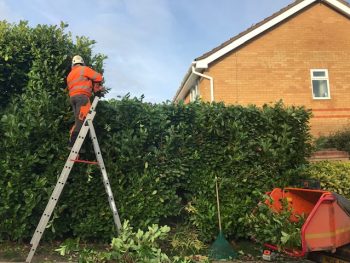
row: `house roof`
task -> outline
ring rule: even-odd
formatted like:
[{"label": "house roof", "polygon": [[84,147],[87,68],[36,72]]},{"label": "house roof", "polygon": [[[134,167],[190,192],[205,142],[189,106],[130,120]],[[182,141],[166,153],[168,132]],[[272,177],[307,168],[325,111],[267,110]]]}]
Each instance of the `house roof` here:
[{"label": "house roof", "polygon": [[296,14],[316,3],[320,3],[321,2],[340,12],[344,15],[350,18],[350,4],[344,0],[295,0],[294,2],[260,22],[256,24],[232,38],[223,43],[217,47],[197,58],[193,61],[180,86],[174,98],[174,102],[184,98],[188,92],[190,87],[198,77],[192,73],[192,66],[198,71],[203,72],[209,65],[209,64],[241,46],[249,41]]},{"label": "house roof", "polygon": [[[268,22],[282,14],[300,3],[306,1],[304,0],[296,0],[296,1],[277,12],[260,22],[254,25],[230,39],[226,41],[217,47],[199,57],[196,58],[195,61],[198,61],[206,58],[223,48],[227,46],[238,39],[258,28]],[[322,2],[330,4],[337,1],[349,7],[350,9],[350,5],[348,2],[341,0],[330,1],[324,0],[321,0],[317,1],[310,1],[314,3],[318,2]],[[337,9],[345,15],[349,17],[350,17],[350,15],[348,12],[344,12],[344,10],[337,8]],[[309,5],[305,6],[306,7]]]}]

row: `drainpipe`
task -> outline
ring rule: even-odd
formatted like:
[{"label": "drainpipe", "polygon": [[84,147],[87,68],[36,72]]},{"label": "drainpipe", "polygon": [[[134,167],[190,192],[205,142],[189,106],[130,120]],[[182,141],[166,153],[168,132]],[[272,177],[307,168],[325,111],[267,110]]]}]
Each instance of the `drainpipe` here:
[{"label": "drainpipe", "polygon": [[213,77],[208,76],[203,74],[196,71],[195,72],[195,68],[194,66],[195,62],[193,62],[192,67],[192,73],[201,77],[208,79],[210,82],[210,88],[211,102],[215,101],[214,100],[214,88]]}]

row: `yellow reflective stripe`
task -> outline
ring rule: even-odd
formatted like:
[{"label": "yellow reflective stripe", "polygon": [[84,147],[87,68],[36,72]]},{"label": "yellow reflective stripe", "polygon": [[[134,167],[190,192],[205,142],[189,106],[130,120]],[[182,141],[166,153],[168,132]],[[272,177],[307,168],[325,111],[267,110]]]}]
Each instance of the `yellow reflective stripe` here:
[{"label": "yellow reflective stripe", "polygon": [[76,86],[70,89],[70,91],[74,91],[78,89],[91,89],[91,86],[83,85],[78,85],[80,86]]},{"label": "yellow reflective stripe", "polygon": [[88,81],[89,80],[88,78],[84,76],[85,68],[86,67],[81,67],[80,71],[80,75],[79,78],[73,80],[67,83],[68,86],[72,86],[74,84],[78,82],[84,81]]},{"label": "yellow reflective stripe", "polygon": [[73,85],[75,83],[82,81],[88,80],[89,79],[83,76],[78,77],[80,78],[71,81],[67,83],[69,87],[70,86]]},{"label": "yellow reflective stripe", "polygon": [[306,234],[305,237],[307,239],[314,239],[321,238],[332,237],[336,235],[341,234],[348,232],[350,232],[350,227],[345,227],[347,228],[339,228],[334,232],[326,232],[320,233]]}]

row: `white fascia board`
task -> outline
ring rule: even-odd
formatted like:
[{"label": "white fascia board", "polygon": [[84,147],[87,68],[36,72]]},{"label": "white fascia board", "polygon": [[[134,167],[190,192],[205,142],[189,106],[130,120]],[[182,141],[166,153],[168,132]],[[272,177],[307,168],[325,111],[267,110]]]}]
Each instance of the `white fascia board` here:
[{"label": "white fascia board", "polygon": [[325,0],[325,2],[327,2],[331,5],[337,8],[347,14],[350,15],[350,7],[345,5],[342,3],[336,0]]},{"label": "white fascia board", "polygon": [[190,90],[190,89],[194,84],[198,77],[198,76],[194,74],[191,71],[188,76],[185,82],[182,86],[179,93],[178,94],[174,100],[175,102],[179,102],[177,101],[184,99],[187,94]]},{"label": "white fascia board", "polygon": [[[208,68],[209,64],[219,58],[258,35],[272,27],[291,16],[304,8],[308,6],[318,0],[306,0],[301,2],[295,6],[286,11],[262,25],[226,46],[214,53],[208,57],[201,60],[196,61],[196,68]],[[330,3],[335,6],[336,6],[342,10],[344,10],[346,6],[345,6],[336,0],[324,0]]]}]

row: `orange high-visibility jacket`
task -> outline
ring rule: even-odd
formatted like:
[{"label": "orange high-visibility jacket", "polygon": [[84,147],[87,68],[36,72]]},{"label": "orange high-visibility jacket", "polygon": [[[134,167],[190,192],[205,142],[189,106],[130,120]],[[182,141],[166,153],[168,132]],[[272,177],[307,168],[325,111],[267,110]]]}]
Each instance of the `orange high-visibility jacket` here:
[{"label": "orange high-visibility jacket", "polygon": [[86,66],[77,65],[72,68],[72,69],[67,78],[67,83],[70,97],[77,95],[83,94],[89,97],[92,95],[92,89],[93,87],[92,82],[101,82],[102,80],[102,75],[90,68]]}]

